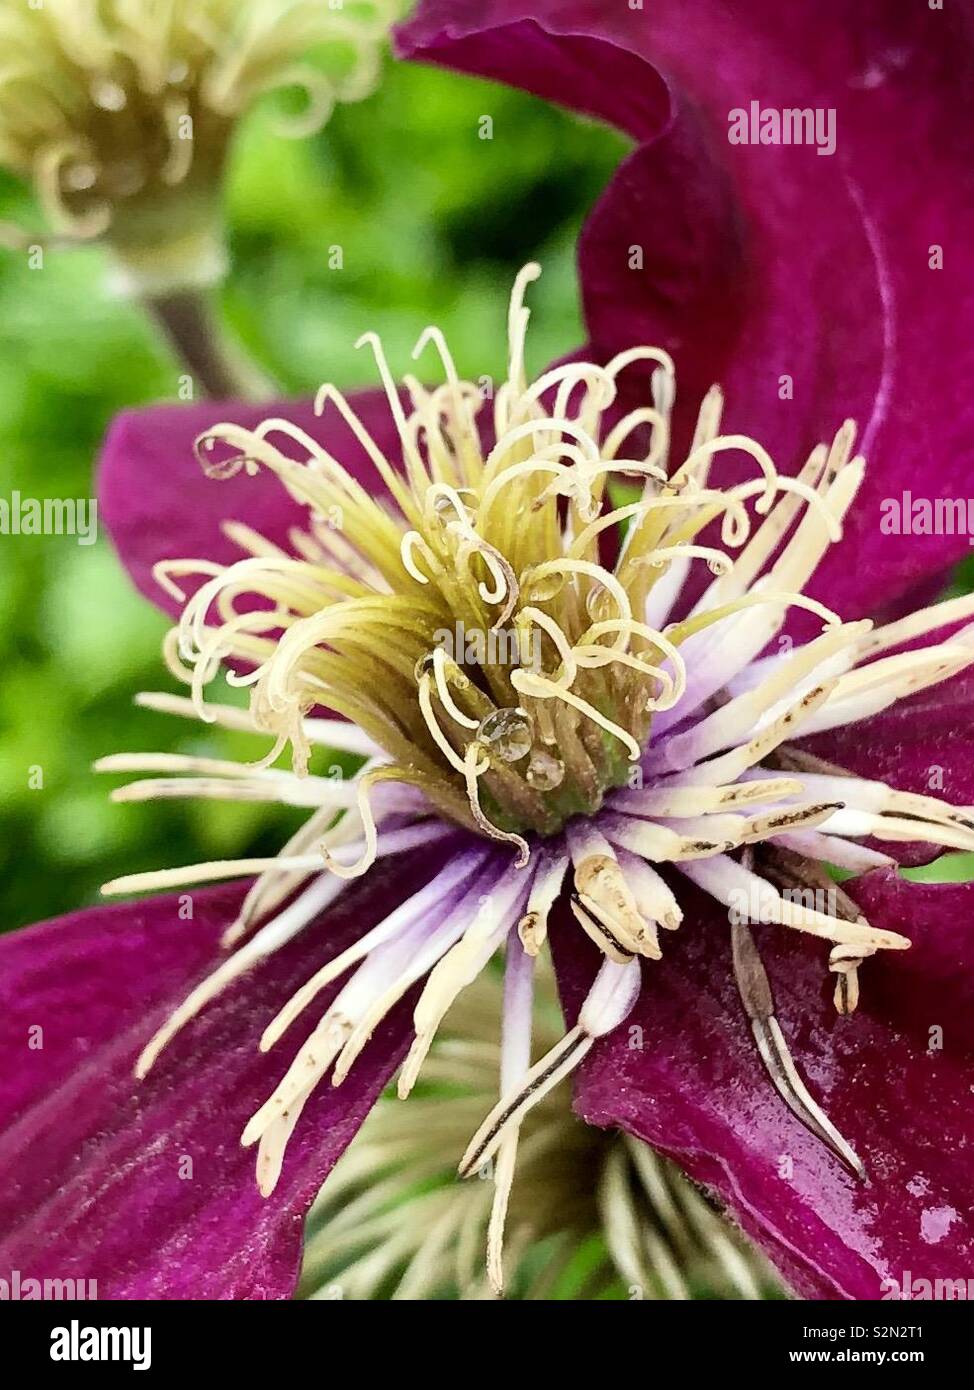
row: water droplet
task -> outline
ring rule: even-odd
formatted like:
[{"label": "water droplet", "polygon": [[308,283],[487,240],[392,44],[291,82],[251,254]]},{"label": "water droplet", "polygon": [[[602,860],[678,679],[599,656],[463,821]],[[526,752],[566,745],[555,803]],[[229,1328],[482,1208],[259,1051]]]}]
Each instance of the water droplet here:
[{"label": "water droplet", "polygon": [[558,759],[543,751],[535,751],[527,768],[526,779],[533,788],[540,791],[548,791],[557,788],[564,779],[565,771],[564,764]]},{"label": "water droplet", "polygon": [[562,572],[543,576],[538,580],[530,579],[524,596],[531,602],[546,602],[556,597],[563,587],[566,581],[566,577]]},{"label": "water droplet", "polygon": [[475,737],[485,745],[491,754],[506,762],[516,762],[526,756],[532,747],[534,733],[532,720],[526,712],[517,708],[501,708],[482,720]]},{"label": "water droplet", "polygon": [[613,606],[615,602],[612,595],[601,585],[595,583],[588,593],[585,604],[588,616],[595,621],[606,620],[614,610]]},{"label": "water droplet", "polygon": [[117,82],[107,79],[103,79],[93,84],[91,88],[91,94],[94,104],[105,111],[116,112],[123,110],[127,104],[127,96],[123,87]]},{"label": "water droplet", "polygon": [[437,523],[445,529],[460,527],[466,529],[471,525],[471,514],[463,500],[457,496],[442,493],[436,495],[433,501],[433,514]]},{"label": "water droplet", "polygon": [[87,191],[94,187],[97,179],[97,168],[91,163],[78,163],[72,165],[64,170],[63,179],[65,187],[70,191],[75,192]]}]

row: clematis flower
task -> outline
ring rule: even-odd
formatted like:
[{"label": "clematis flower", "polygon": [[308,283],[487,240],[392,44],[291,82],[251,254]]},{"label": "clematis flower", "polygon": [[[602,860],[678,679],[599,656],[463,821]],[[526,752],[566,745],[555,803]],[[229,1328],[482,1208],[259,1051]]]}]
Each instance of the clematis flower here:
[{"label": "clematis flower", "polygon": [[[167,652],[192,698],[147,694],[144,704],[271,736],[263,766],[130,754],[107,769],[157,774],[119,795],[237,795],[307,806],[312,816],[279,858],[117,879],[115,892],[259,873],[248,892],[215,890],[72,918],[5,941],[5,1030],[14,1046],[59,1004],[35,1070],[10,1070],[2,1097],[17,1121],[0,1148],[11,1191],[3,1262],[97,1274],[112,1295],[278,1296],[294,1286],[299,1215],[389,1076],[409,1091],[451,999],[506,945],[500,1100],[471,1139],[462,1170],[495,1160],[490,1273],[500,1283],[500,1239],[522,1122],[583,1059],[576,1104],[585,1118],[644,1137],[715,1191],[805,1296],[876,1297],[906,1267],[954,1277],[971,1263],[964,1139],[970,1102],[968,888],[904,885],[892,865],[913,844],[969,848],[970,598],[913,609],[905,597],[956,557],[950,538],[893,541],[879,532],[876,499],[914,475],[895,426],[934,419],[961,381],[919,353],[889,352],[892,311],[912,302],[881,202],[817,202],[842,185],[809,183],[809,205],[826,217],[816,274],[840,241],[860,274],[848,333],[820,331],[837,316],[788,254],[796,210],[763,224],[751,184],[746,204],[761,231],[760,292],[740,294],[740,194],[689,135],[648,57],[646,16],[603,22],[565,4],[507,31],[525,8],[425,10],[409,43],[442,59],[517,64],[547,96],[568,94],[644,141],[590,221],[581,249],[592,358],[562,364],[528,384],[522,274],[511,303],[509,373],[486,412],[476,389],[458,379],[439,336],[445,385],[398,389],[373,338],[384,391],[349,403],[332,389],[267,421],[251,408],[154,412],[119,423],[106,452],[102,508],[141,588],[162,581],[181,620]],[[795,412],[775,410],[766,448],[740,426],[724,428],[722,392],[693,390],[720,345],[746,415],[769,417],[766,353],[795,353],[796,323],[804,327],[807,397]],[[653,281],[622,273],[632,210],[665,233],[679,210],[707,245],[657,311]],[[570,1021],[568,1032],[532,1064],[530,988],[549,919]],[[968,285],[959,272],[946,305],[928,291],[896,328],[943,341]],[[962,411],[946,411],[929,481],[944,496],[963,475]],[[366,759],[351,782],[310,774],[318,742]],[[209,702],[206,689],[221,660],[251,693],[250,712]],[[873,484],[842,408],[854,395],[883,475]],[[238,1132],[256,1145],[262,1204],[245,1180]],[[690,370],[677,398],[671,336],[682,323]],[[639,499],[616,506],[606,488],[610,474],[640,481]],[[822,629],[775,646],[794,608]],[[839,427],[827,446],[801,438],[828,418]],[[221,930],[238,949],[206,975]],[[206,483],[184,466],[197,432]],[[177,1166],[197,1144],[193,1181],[179,1184]],[[928,64],[907,79],[933,100]],[[840,889],[823,865],[864,875]],[[484,651],[458,650],[458,623]],[[289,743],[297,772],[272,766]],[[871,82],[891,120],[898,100]],[[134,1099],[129,1067],[145,1077]]]}]

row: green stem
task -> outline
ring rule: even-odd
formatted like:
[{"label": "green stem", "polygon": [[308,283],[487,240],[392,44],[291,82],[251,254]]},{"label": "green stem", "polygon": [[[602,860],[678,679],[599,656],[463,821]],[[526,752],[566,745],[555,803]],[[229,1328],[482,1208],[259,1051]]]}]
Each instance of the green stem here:
[{"label": "green stem", "polygon": [[142,302],[197,385],[212,399],[242,398],[252,400],[268,399],[273,393],[273,384],[240,353],[227,346],[208,297],[203,290],[188,288],[143,295]]}]

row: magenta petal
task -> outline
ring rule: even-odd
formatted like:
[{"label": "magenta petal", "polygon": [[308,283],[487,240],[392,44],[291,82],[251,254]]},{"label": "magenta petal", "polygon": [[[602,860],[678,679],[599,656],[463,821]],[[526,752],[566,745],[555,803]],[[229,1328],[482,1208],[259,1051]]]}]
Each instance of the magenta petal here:
[{"label": "magenta petal", "polygon": [[[79,911],[0,938],[0,1029],[5,1057],[18,1059],[0,1073],[0,1125],[2,1129],[89,1059],[93,1048],[111,1040],[163,1000],[181,996],[219,954],[218,937],[227,920],[232,920],[243,892],[235,886],[193,894],[193,920],[180,920],[175,896],[120,903]],[[31,1045],[31,1028],[42,1028],[41,1045]]]},{"label": "magenta petal", "polygon": [[[734,340],[749,306],[748,253],[731,180],[713,152],[698,122],[684,115],[674,120],[659,137],[640,146],[620,165],[608,189],[589,216],[582,231],[578,251],[583,307],[593,335],[592,352],[601,360],[625,346],[648,342],[665,348],[676,360],[679,386],[675,447],[688,447],[700,399],[714,381],[727,374],[727,344]],[[620,297],[619,268],[638,252],[646,256],[652,273],[638,276],[638,293]],[[620,382],[628,408],[645,403],[645,383],[635,371]]]},{"label": "magenta petal", "polygon": [[557,0],[533,4],[524,0],[423,0],[411,18],[396,30],[395,43],[399,57],[433,63],[504,82],[619,127],[635,139],[644,140],[664,125],[670,107],[665,81],[640,56],[623,45],[636,36],[631,17],[593,1],[579,5]]},{"label": "magenta petal", "polygon": [[[152,565],[164,558],[201,558],[224,564],[242,558],[243,552],[221,532],[224,520],[241,521],[289,551],[288,528],[308,526],[308,509],[293,500],[275,475],[262,468],[252,478],[242,473],[226,481],[206,477],[194,453],[194,441],[220,421],[252,427],[269,418],[284,418],[318,441],[375,494],[384,490],[363,450],[332,405],[321,419],[315,416],[311,400],[257,404],[237,402],[162,405],[124,412],[113,422],[103,447],[99,475],[99,509],[124,564],[140,592],[172,615],[180,608],[152,578]],[[372,390],[352,394],[349,401],[389,460],[399,460],[399,440],[384,392]],[[305,456],[298,445],[279,433],[272,440],[283,453],[300,460]]]},{"label": "magenta petal", "polygon": [[[686,921],[666,942],[664,961],[645,966],[643,995],[626,1024],[597,1046],[577,1081],[576,1110],[590,1124],[622,1127],[670,1156],[719,1198],[803,1297],[878,1299],[909,1270],[915,1276],[953,1278],[974,1275],[974,1233],[969,1159],[974,1059],[971,1052],[974,886],[907,885],[884,871],[860,879],[853,889],[873,922],[894,926],[917,941],[913,950],[876,957],[862,970],[862,1004],[854,1017],[840,1020],[833,1011],[825,948],[783,928],[760,928],[760,945],[773,982],[778,1018],[810,1089],[865,1163],[869,1179],[858,1182],[795,1120],[774,1092],[757,1054],[732,978],[728,922],[723,909],[681,884]],[[572,1014],[594,969],[593,951],[570,928],[558,939],[558,971]]]},{"label": "magenta petal", "polygon": [[[666,72],[681,96],[702,110],[734,180],[748,249],[747,311],[736,334],[720,296],[713,300],[711,334],[724,344],[728,363],[720,375],[728,396],[727,423],[758,436],[788,470],[845,414],[857,419],[870,468],[841,545],[828,554],[809,589],[848,617],[867,613],[966,553],[967,536],[902,536],[882,534],[880,503],[907,490],[925,498],[964,497],[971,466],[971,404],[966,386],[974,361],[967,325],[974,302],[974,258],[965,250],[941,271],[928,268],[929,255],[963,227],[958,249],[974,237],[974,128],[968,116],[973,65],[971,44],[954,25],[932,26],[928,7],[904,13],[888,6],[826,7],[811,4],[696,7],[692,25],[683,6],[665,0],[648,10],[639,48]],[[763,106],[835,109],[837,152],[826,158],[807,148],[732,146],[727,141],[729,111],[748,108],[757,93]],[[632,200],[631,182],[619,175],[595,216],[625,226]],[[617,346],[617,324],[593,302],[589,333],[605,352]],[[641,298],[616,246],[616,304]],[[586,259],[583,240],[582,284],[605,273],[606,257]],[[794,400],[779,401],[779,382],[792,381]],[[642,299],[654,294],[655,265],[651,262]],[[908,146],[923,158],[903,160]]]},{"label": "magenta petal", "polygon": [[0,943],[0,1050],[7,1061],[0,1083],[0,1270],[19,1269],[23,1276],[96,1279],[100,1298],[286,1299],[294,1289],[299,1267],[303,1217],[328,1172],[348,1144],[403,1054],[411,1027],[408,1001],[383,1024],[341,1088],[324,1083],[309,1102],[289,1146],[281,1181],[270,1199],[259,1196],[254,1177],[255,1152],[238,1143],[245,1122],[269,1094],[333,993],[324,991],[305,1027],[298,1023],[268,1055],[256,1049],[262,1029],[292,992],[316,969],[380,919],[426,876],[399,868],[376,868],[304,933],[222,995],[175,1039],[144,1083],[132,1079],[133,1062],[143,1043],[220,955],[216,942],[242,898],[238,887],[193,894],[193,921],[180,920],[181,895],[83,912],[6,937]]}]

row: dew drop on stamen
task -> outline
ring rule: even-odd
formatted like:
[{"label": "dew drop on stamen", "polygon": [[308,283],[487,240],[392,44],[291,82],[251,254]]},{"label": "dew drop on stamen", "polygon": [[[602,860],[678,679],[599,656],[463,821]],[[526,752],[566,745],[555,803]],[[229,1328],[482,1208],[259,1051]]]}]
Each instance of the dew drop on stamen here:
[{"label": "dew drop on stamen", "polygon": [[490,754],[508,763],[517,762],[528,754],[532,746],[534,735],[533,721],[525,711],[517,708],[503,708],[493,712],[482,721],[476,733],[477,740],[486,746]]},{"label": "dew drop on stamen", "polygon": [[123,87],[118,83],[109,79],[103,79],[93,83],[90,90],[92,100],[96,106],[105,111],[116,112],[123,110],[127,104],[127,96]]},{"label": "dew drop on stamen", "polygon": [[565,768],[561,760],[543,751],[536,751],[531,758],[526,774],[526,780],[537,791],[549,791],[558,787],[564,779]]},{"label": "dew drop on stamen", "polygon": [[63,182],[66,189],[72,192],[83,192],[93,188],[97,180],[97,169],[92,163],[75,163],[63,171]]},{"label": "dew drop on stamen", "polygon": [[585,605],[588,616],[596,621],[606,618],[611,610],[612,603],[611,597],[602,585],[595,584],[589,591],[586,597]]},{"label": "dew drop on stamen", "polygon": [[539,580],[532,580],[525,596],[532,602],[546,602],[556,597],[565,585],[565,576],[561,572],[543,577]]}]

